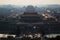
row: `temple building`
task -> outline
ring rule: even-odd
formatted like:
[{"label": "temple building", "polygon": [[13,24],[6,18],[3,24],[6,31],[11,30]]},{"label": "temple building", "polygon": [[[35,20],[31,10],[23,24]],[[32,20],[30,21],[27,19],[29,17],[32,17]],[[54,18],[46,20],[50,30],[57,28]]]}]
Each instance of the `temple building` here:
[{"label": "temple building", "polygon": [[[52,31],[52,33],[55,32],[55,30],[56,28],[55,28],[56,26],[59,25],[59,23],[55,21],[55,19],[54,20],[53,19],[50,19],[49,21],[47,21],[48,19],[47,20],[43,20],[43,16],[37,13],[35,10],[35,8],[33,6],[27,6],[25,12],[22,15],[20,15],[20,19],[19,19],[19,22],[17,22],[17,29],[18,29],[17,31],[18,31],[17,33],[17,35],[23,33],[23,34],[35,34],[35,33],[42,33],[43,35],[44,33],[50,33]],[[20,30],[20,32],[18,30]],[[49,17],[50,17],[50,16]],[[52,20],[53,20],[53,21]],[[59,26],[58,27],[59,27]],[[50,30],[51,30],[51,31]],[[49,32],[50,31],[50,32]]]},{"label": "temple building", "polygon": [[26,6],[26,11],[21,15],[20,16],[19,22],[17,22],[18,29],[19,29],[21,33],[26,34],[33,34],[41,32],[40,31],[40,26],[44,25],[43,24],[42,19],[38,13],[36,12],[34,7],[32,6],[28,6],[27,8]]},{"label": "temple building", "polygon": [[[20,35],[31,35],[29,34],[33,35],[38,34],[42,34],[42,35],[54,33],[55,34],[60,33],[60,22],[59,21],[55,21],[55,20],[54,16],[52,19],[52,16],[45,14],[41,14],[41,15],[36,12],[35,7],[34,7],[30,5],[31,6],[27,6],[25,12],[20,14],[21,15],[17,14],[16,15],[18,16],[14,16],[16,17],[11,19],[14,19],[13,22],[9,22],[12,20],[5,22],[7,21],[0,21],[0,33],[7,34],[13,34],[17,35],[18,38]],[[54,18],[54,19],[53,20],[53,18]],[[46,20],[45,21],[45,19],[46,19]]]}]

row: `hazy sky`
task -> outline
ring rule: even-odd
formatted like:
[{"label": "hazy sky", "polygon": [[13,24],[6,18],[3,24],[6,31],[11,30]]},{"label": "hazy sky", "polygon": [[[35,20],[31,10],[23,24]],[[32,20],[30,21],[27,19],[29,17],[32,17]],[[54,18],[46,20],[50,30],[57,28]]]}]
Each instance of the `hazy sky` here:
[{"label": "hazy sky", "polygon": [[60,4],[60,0],[0,0],[0,5],[5,4],[9,4],[20,5],[32,5],[43,4]]}]

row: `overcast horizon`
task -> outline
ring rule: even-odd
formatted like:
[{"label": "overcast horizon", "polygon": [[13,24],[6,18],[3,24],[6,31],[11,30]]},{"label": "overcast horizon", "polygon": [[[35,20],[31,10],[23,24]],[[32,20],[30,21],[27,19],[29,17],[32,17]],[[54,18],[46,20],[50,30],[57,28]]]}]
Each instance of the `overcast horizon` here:
[{"label": "overcast horizon", "polygon": [[9,5],[7,4],[16,5],[42,5],[55,4],[60,4],[60,0],[9,0],[11,1],[7,0],[0,0],[0,5]]}]

